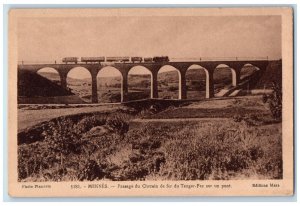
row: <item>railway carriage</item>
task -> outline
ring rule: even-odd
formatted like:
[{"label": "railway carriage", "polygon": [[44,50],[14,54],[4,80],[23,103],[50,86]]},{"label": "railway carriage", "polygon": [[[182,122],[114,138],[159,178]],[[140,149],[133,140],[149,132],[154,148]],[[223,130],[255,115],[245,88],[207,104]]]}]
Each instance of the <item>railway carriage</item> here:
[{"label": "railway carriage", "polygon": [[109,62],[124,62],[122,63],[129,62],[130,61],[130,57],[106,57],[106,61]]},{"label": "railway carriage", "polygon": [[97,63],[101,64],[100,63],[105,61],[105,57],[81,57],[81,62],[85,62],[86,64],[89,63]]},{"label": "railway carriage", "polygon": [[71,63],[75,63],[76,65],[78,61],[78,57],[66,57],[62,59],[62,62],[66,64]]},{"label": "railway carriage", "polygon": [[138,62],[141,63],[143,60],[143,58],[141,57],[131,57],[131,62],[136,63],[134,62]]},{"label": "railway carriage", "polygon": [[156,62],[169,62],[169,57],[167,56],[155,56],[154,58],[153,56],[153,61]]},{"label": "railway carriage", "polygon": [[149,62],[153,62],[153,58],[151,57],[146,57],[144,58],[144,62],[147,62],[145,63]]}]

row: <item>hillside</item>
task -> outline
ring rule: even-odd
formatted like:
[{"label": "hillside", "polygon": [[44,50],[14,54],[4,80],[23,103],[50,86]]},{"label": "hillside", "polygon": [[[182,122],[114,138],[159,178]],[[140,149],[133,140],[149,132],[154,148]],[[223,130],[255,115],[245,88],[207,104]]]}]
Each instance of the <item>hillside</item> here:
[{"label": "hillside", "polygon": [[80,98],[70,91],[64,89],[59,85],[59,81],[52,81],[38,74],[25,71],[18,71],[18,103],[21,104],[25,103],[26,104],[33,104],[40,103],[38,104],[47,103],[84,103]]},{"label": "hillside", "polygon": [[18,96],[35,97],[39,96],[46,97],[61,96],[74,95],[73,93],[69,91],[64,89],[59,85],[38,74],[26,71],[19,71],[18,74]]},{"label": "hillside", "polygon": [[275,82],[279,84],[280,86],[282,83],[282,73],[283,67],[282,69],[282,64],[281,60],[277,60],[279,61],[271,61],[265,72],[263,74],[259,79],[257,85],[256,83],[256,87],[257,89],[270,88],[272,84],[272,82]]}]

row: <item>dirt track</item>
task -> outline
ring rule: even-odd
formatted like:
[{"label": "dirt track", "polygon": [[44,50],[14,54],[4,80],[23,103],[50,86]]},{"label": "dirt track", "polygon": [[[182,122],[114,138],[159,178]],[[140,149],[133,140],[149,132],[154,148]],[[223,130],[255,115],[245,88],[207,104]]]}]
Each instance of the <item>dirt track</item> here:
[{"label": "dirt track", "polygon": [[22,109],[18,109],[18,131],[21,131],[27,128],[48,120],[62,116],[70,115],[74,114],[85,113],[106,111],[110,111],[110,112],[121,108],[121,105],[103,105],[99,106],[87,107],[74,108],[70,108],[50,109],[42,109],[34,110]]}]

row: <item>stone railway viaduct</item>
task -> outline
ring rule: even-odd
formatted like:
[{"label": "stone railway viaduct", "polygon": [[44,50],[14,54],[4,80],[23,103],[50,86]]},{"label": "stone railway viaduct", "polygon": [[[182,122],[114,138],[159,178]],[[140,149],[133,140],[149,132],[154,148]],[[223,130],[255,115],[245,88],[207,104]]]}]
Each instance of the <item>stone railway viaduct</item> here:
[{"label": "stone railway viaduct", "polygon": [[117,63],[107,64],[103,63],[99,64],[86,64],[82,63],[72,64],[18,64],[18,70],[25,70],[33,72],[37,72],[41,69],[48,67],[55,69],[58,73],[60,77],[61,85],[63,88],[67,88],[67,76],[69,71],[76,67],[81,67],[85,68],[90,72],[92,79],[92,103],[98,103],[97,88],[97,75],[102,68],[109,67],[113,67],[120,71],[122,77],[121,88],[121,102],[126,101],[128,90],[128,73],[132,68],[137,66],[141,66],[145,68],[150,71],[151,75],[151,98],[158,98],[158,79],[157,81],[158,72],[162,67],[167,65],[174,67],[178,71],[179,75],[179,99],[187,99],[186,77],[186,73],[188,69],[192,66],[197,65],[203,68],[205,72],[206,76],[206,98],[212,98],[214,95],[214,85],[213,74],[215,69],[220,65],[227,65],[231,69],[232,77],[232,85],[237,86],[240,81],[241,71],[244,66],[249,64],[254,66],[258,68],[261,76],[264,73],[270,61],[264,60],[252,60],[248,61],[244,60],[236,60],[234,61],[212,61],[178,62],[155,62],[147,63],[143,62],[139,63]]}]

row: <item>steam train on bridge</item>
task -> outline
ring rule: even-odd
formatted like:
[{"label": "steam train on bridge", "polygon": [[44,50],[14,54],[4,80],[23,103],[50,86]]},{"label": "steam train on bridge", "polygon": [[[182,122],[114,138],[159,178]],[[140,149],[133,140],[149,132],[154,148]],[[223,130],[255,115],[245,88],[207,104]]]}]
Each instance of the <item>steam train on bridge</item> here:
[{"label": "steam train on bridge", "polygon": [[78,57],[66,57],[62,59],[62,62],[66,64],[71,63],[73,63],[77,64],[79,62],[81,62],[88,64],[89,63],[94,63],[109,62],[129,63],[134,63],[138,62],[139,63],[143,62],[147,63],[158,62],[168,62],[170,61],[168,56],[156,56],[154,57],[144,57],[146,58],[140,57],[82,57],[81,56],[80,61]]}]

